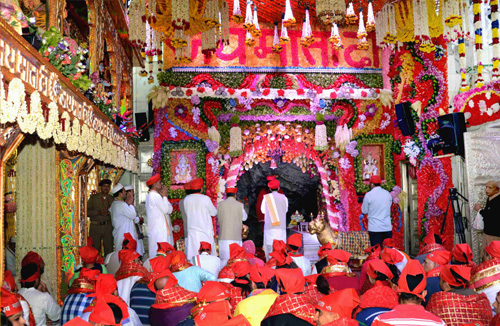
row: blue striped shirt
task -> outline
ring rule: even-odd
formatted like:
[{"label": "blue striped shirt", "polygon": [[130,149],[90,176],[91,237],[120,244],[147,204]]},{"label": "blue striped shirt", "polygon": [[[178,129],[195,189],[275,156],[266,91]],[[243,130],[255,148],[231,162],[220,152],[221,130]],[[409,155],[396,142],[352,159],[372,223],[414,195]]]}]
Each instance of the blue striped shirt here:
[{"label": "blue striped shirt", "polygon": [[148,312],[150,308],[154,303],[156,296],[147,286],[147,284],[136,282],[131,291],[130,298],[130,306],[137,314],[139,318],[144,326],[148,326],[150,325]]}]

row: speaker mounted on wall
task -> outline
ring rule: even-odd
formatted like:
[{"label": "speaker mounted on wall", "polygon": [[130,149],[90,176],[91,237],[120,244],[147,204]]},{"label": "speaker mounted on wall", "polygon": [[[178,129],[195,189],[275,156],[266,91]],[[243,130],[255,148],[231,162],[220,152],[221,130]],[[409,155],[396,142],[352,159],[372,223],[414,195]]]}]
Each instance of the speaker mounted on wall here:
[{"label": "speaker mounted on wall", "polygon": [[412,108],[410,102],[403,102],[405,103],[400,103],[395,106],[396,113],[398,126],[401,131],[403,136],[410,136],[414,135],[415,131],[415,123],[412,116]]}]

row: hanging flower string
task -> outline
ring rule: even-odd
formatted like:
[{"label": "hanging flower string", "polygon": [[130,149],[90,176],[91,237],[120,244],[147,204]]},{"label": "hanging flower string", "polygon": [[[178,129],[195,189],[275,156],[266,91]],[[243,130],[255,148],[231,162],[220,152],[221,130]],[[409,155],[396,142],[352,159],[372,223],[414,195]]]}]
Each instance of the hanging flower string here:
[{"label": "hanging flower string", "polygon": [[359,10],[359,25],[357,35],[357,37],[359,41],[357,47],[360,50],[367,50],[369,46],[366,38],[367,34],[364,23],[363,11],[361,7]]},{"label": "hanging flower string", "polygon": [[250,31],[253,37],[257,38],[261,36],[262,36],[262,34],[259,23],[258,16],[257,7],[255,4],[254,9],[253,19],[254,29]]},{"label": "hanging flower string", "polygon": [[484,85],[483,72],[484,67],[482,62],[483,56],[482,58],[483,46],[482,34],[481,15],[481,0],[473,0],[474,27],[475,29],[475,46],[477,61],[477,78],[475,84],[476,87],[481,87]]},{"label": "hanging flower string", "polygon": [[280,43],[283,45],[284,44],[286,44],[290,42],[290,39],[288,35],[287,28],[284,23],[284,20],[282,20],[282,27],[280,39]]},{"label": "hanging flower string", "polygon": [[252,31],[255,27],[254,23],[253,22],[253,12],[251,4],[252,4],[251,1],[249,1],[247,2],[246,13],[245,22],[243,26],[243,28],[247,31]]},{"label": "hanging flower string", "polygon": [[355,25],[358,20],[358,18],[355,13],[353,4],[354,3],[350,2],[346,12],[346,16],[345,21],[346,19],[346,24],[351,25]]},{"label": "hanging flower string", "polygon": [[241,24],[243,21],[244,23],[244,18],[242,15],[240,7],[240,0],[234,0],[233,7],[233,14],[231,18],[232,22],[233,22],[236,24]]},{"label": "hanging flower string", "polygon": [[280,53],[283,49],[280,42],[280,39],[278,31],[278,23],[279,22],[275,21],[274,25],[274,35],[273,44],[272,48],[274,53]]},{"label": "hanging flower string", "polygon": [[336,23],[332,23],[331,31],[331,35],[328,40],[332,45],[333,48],[337,50],[343,49],[343,44],[340,36],[338,27]]},{"label": "hanging flower string", "polygon": [[[461,79],[461,83],[460,92],[464,92],[469,90],[469,86],[467,83],[467,72],[466,55],[465,57],[466,49],[466,38],[469,34],[468,25],[468,19],[462,19],[461,29],[459,33],[458,40],[458,49],[460,69]],[[468,17],[468,9],[467,2],[461,3],[460,6],[460,12],[462,17]]]},{"label": "hanging flower string", "polygon": [[293,15],[292,9],[291,5],[290,0],[286,0],[285,11],[284,17],[283,20],[283,26],[287,28],[290,28],[295,27],[296,23],[296,21]]},{"label": "hanging flower string", "polygon": [[374,14],[373,5],[371,0],[369,0],[368,9],[367,21],[366,26],[366,30],[367,32],[371,32],[375,31],[376,23]]},{"label": "hanging flower string", "polygon": [[495,81],[499,79],[500,75],[499,71],[500,59],[499,26],[499,17],[500,15],[498,10],[498,6],[499,0],[491,0],[490,5],[491,9],[492,29],[492,36],[493,56],[492,60],[493,64],[492,75],[492,80]]},{"label": "hanging flower string", "polygon": [[309,47],[314,41],[314,36],[312,35],[312,31],[310,19],[309,9],[307,6],[305,12],[305,17],[302,32],[302,36],[300,40],[300,44],[304,47]]}]

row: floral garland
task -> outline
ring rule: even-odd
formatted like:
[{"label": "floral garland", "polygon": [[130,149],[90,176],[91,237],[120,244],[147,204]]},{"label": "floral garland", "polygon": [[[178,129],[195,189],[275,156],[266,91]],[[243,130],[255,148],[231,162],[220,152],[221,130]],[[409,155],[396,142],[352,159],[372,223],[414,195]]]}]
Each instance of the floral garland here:
[{"label": "floral garland", "polygon": [[23,101],[18,113],[17,121],[20,128],[23,133],[27,133],[32,134],[36,131],[37,123],[39,119],[43,118],[42,109],[42,104],[39,91],[36,91],[31,94],[30,101],[30,112],[28,115],[28,109],[25,101]]},{"label": "floral garland", "polygon": [[482,0],[473,0],[474,27],[475,29],[475,46],[477,61],[477,73],[478,75],[475,84],[476,87],[482,87],[484,84],[484,80],[482,75],[484,67],[482,61],[483,42],[482,37],[482,33],[481,8]]},{"label": "floral garland", "polygon": [[[205,164],[207,152],[204,142],[196,141],[163,141],[161,152],[161,175],[163,184],[170,189],[172,181],[171,158],[171,151],[181,149],[191,149],[196,151],[196,177],[206,179],[206,166]],[[181,198],[185,196],[185,192],[184,189],[169,190],[169,198]],[[206,183],[204,189],[207,185]]]},{"label": "floral garland", "polygon": [[3,75],[0,74],[0,86],[2,93],[0,93],[0,104],[2,104],[0,112],[0,123],[3,124],[11,122],[15,122],[18,115],[18,112],[21,107],[26,105],[25,102],[25,89],[24,84],[19,78],[15,78],[10,81],[9,86],[9,90],[7,98],[5,99],[3,80]]},{"label": "floral garland", "polygon": [[58,110],[57,106],[53,105],[48,107],[48,120],[43,115],[38,119],[37,126],[37,134],[41,139],[46,140],[52,137],[53,131],[58,123]]},{"label": "floral garland", "polygon": [[500,15],[498,9],[499,0],[491,0],[490,5],[491,9],[492,31],[492,38],[493,56],[492,60],[493,64],[492,75],[492,80],[494,81],[500,79],[500,74],[499,70],[500,66],[500,58],[499,25],[499,19]]},{"label": "floral garland", "polygon": [[[395,186],[394,169],[392,150],[393,139],[392,135],[386,134],[371,134],[367,135],[361,135],[354,139],[357,141],[357,148],[361,153],[361,150],[364,145],[377,144],[382,144],[384,149],[384,163],[385,179],[382,185],[383,188],[389,191]],[[358,192],[365,192],[369,191],[369,187],[363,182],[362,163],[364,158],[360,154],[354,159],[355,167],[355,185]]]}]

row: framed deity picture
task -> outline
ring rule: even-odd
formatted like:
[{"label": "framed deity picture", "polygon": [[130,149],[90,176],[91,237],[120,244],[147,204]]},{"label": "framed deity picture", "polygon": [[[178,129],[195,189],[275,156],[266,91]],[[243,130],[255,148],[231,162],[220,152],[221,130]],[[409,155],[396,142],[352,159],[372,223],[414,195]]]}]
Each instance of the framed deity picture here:
[{"label": "framed deity picture", "polygon": [[181,186],[195,179],[197,174],[196,157],[196,151],[191,149],[180,149],[178,150],[173,150],[170,152],[171,166],[170,164],[172,179],[172,186]]},{"label": "framed deity picture", "polygon": [[376,175],[380,176],[385,181],[384,160],[384,149],[382,144],[371,144],[361,146],[360,154],[362,158],[361,166],[362,172],[362,178],[364,182],[368,182],[372,176]]},{"label": "framed deity picture", "polygon": [[356,148],[359,152],[354,161],[355,169],[355,185],[357,193],[365,193],[370,190],[369,183],[371,176],[376,175],[380,176],[382,180],[382,187],[390,192],[395,185],[393,158],[393,137],[389,134],[372,134],[370,135],[361,135],[354,139],[358,143]]}]

